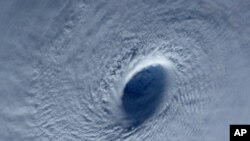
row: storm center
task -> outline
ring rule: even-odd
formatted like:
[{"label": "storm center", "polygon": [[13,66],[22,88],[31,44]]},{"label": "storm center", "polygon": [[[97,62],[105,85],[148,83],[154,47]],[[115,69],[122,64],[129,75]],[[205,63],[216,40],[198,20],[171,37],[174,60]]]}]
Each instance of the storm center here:
[{"label": "storm center", "polygon": [[122,105],[125,112],[128,116],[130,118],[137,122],[142,122],[152,115],[159,105],[160,101],[161,100],[163,95],[166,88],[167,78],[166,70],[163,66],[159,65],[152,65],[142,69],[142,70],[133,75],[129,81],[128,81],[123,90],[122,101]]}]

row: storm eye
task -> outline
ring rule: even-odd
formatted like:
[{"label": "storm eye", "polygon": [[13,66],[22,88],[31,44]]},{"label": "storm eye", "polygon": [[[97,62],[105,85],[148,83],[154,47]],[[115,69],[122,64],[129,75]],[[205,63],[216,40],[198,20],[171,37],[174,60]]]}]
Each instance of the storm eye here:
[{"label": "storm eye", "polygon": [[163,96],[165,89],[166,89],[167,77],[166,71],[164,67],[160,65],[153,65],[145,68],[138,72],[128,81],[123,90],[122,103],[123,108],[128,117],[137,123],[141,123],[142,122],[152,115],[159,105],[160,102]]}]

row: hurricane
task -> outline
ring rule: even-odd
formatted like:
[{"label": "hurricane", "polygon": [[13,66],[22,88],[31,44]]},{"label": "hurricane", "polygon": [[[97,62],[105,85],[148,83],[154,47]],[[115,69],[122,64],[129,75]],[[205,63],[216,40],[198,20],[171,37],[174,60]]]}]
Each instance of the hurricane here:
[{"label": "hurricane", "polygon": [[181,141],[229,141],[229,124],[250,124],[250,117],[250,21],[250,1],[216,0],[207,1],[203,0],[78,0],[45,0],[41,1],[27,0],[0,0],[0,141]]}]

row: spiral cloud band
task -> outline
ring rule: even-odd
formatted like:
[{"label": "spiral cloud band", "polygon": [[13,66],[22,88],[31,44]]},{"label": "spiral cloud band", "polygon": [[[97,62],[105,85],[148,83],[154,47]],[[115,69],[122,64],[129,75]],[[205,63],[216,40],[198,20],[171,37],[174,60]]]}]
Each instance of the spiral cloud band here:
[{"label": "spiral cloud band", "polygon": [[229,124],[250,124],[250,86],[250,0],[239,1],[231,0],[138,0],[40,0],[1,0],[0,6],[0,141],[162,141],[229,141]]}]

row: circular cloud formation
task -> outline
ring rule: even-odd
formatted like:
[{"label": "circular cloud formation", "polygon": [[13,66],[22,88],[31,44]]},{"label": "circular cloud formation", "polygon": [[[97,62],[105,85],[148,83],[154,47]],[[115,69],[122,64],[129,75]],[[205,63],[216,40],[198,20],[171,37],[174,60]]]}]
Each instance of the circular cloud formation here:
[{"label": "circular cloud formation", "polygon": [[[189,141],[212,140],[223,140],[224,134],[218,135],[219,131],[228,131],[226,125],[233,121],[237,121],[232,110],[232,103],[237,111],[246,111],[236,114],[242,117],[242,121],[249,121],[250,113],[246,110],[249,104],[245,101],[248,97],[244,89],[249,89],[244,85],[249,83],[248,74],[238,70],[247,70],[249,65],[249,49],[243,46],[249,38],[243,37],[243,31],[239,34],[235,27],[244,27],[242,20],[237,20],[238,16],[232,17],[227,12],[235,8],[226,8],[211,2],[197,1],[159,1],[143,0],[141,1],[103,1],[103,3],[94,2],[89,4],[82,2],[77,3],[75,8],[68,7],[60,13],[59,17],[67,16],[65,26],[61,27],[62,31],[55,31],[56,27],[62,24],[60,19],[49,27],[48,37],[55,37],[52,41],[45,42],[41,53],[41,59],[44,64],[39,64],[38,75],[31,79],[36,82],[32,92],[37,96],[32,100],[37,103],[34,124],[38,130],[34,136],[42,140],[69,140],[104,141],[127,140],[139,141],[185,140]],[[167,70],[167,83],[165,83],[163,69]],[[163,85],[168,85],[165,91]],[[235,99],[239,100],[239,103],[235,103]],[[71,8],[77,12],[71,12]],[[245,79],[245,83],[240,82]]]},{"label": "circular cloud formation", "polygon": [[236,123],[250,123],[249,97],[250,71],[250,28],[250,16],[249,9],[250,1],[222,0],[106,0],[97,1],[85,0],[63,2],[47,0],[39,1],[6,1],[0,1],[0,38],[0,61],[1,67],[0,78],[0,140],[23,140],[27,141],[42,140],[64,141],[68,140],[79,141],[161,141],[165,140],[174,141],[217,141],[228,140],[228,125]]}]

